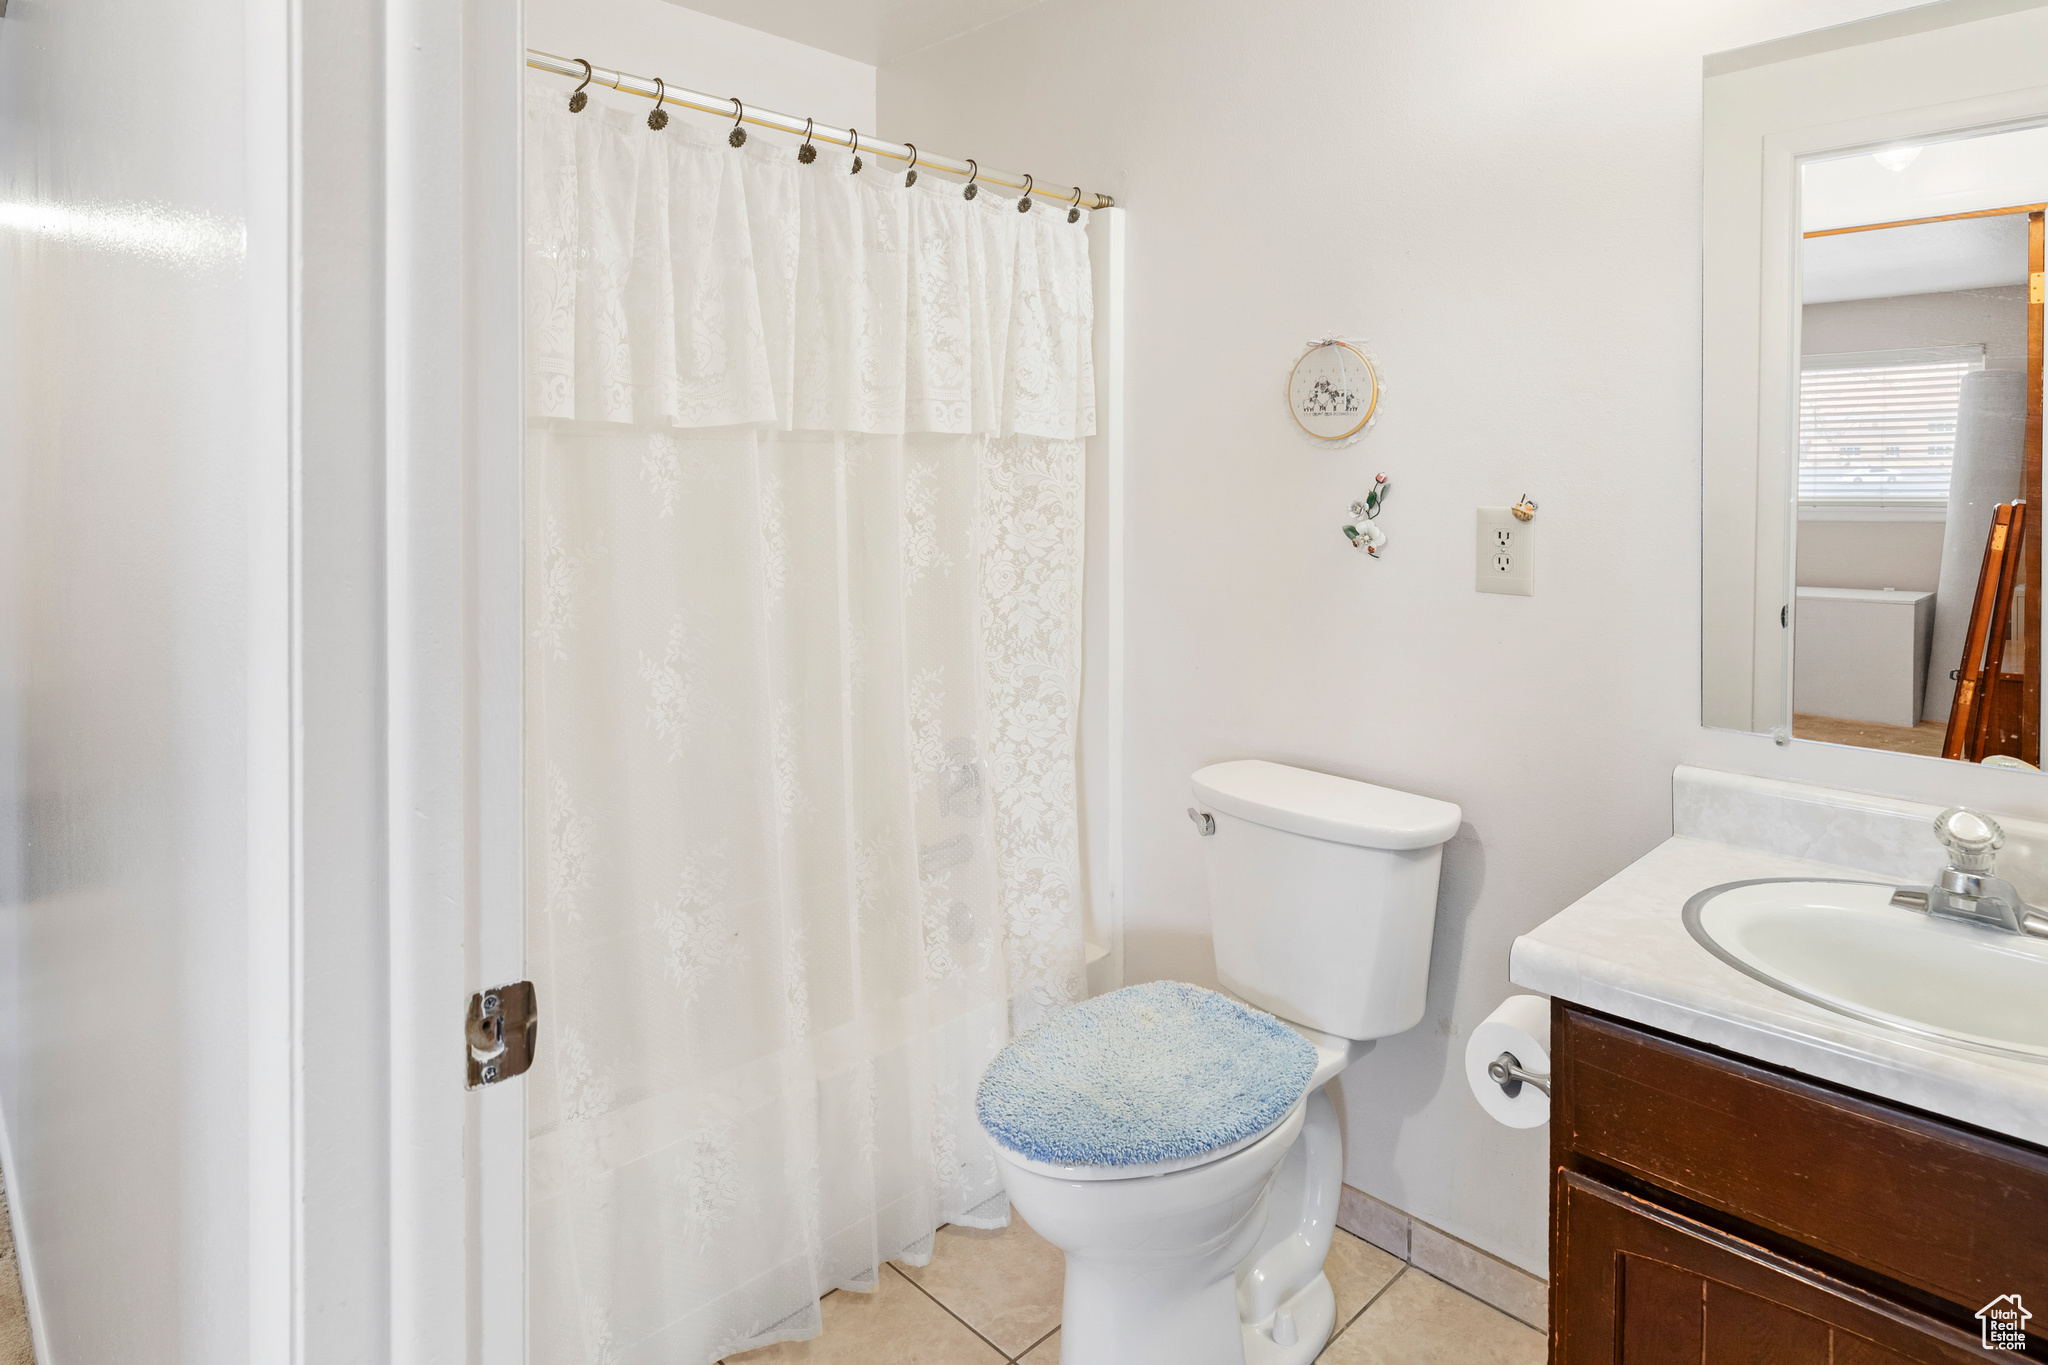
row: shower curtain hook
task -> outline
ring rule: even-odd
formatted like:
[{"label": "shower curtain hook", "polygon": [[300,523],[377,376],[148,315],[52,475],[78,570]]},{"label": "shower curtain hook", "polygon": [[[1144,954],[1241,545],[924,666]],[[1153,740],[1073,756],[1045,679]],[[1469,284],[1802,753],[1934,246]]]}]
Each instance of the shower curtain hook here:
[{"label": "shower curtain hook", "polygon": [[916,182],[918,177],[917,165],[919,160],[915,143],[906,143],[910,153],[909,165],[904,182],[905,187],[913,186]]},{"label": "shower curtain hook", "polygon": [[656,105],[647,118],[648,128],[658,131],[666,127],[670,119],[662,105],[665,99],[665,84],[661,78],[656,77],[657,92],[655,97]]},{"label": "shower curtain hook", "polygon": [[978,187],[975,182],[978,178],[978,163],[972,158],[968,158],[972,173],[970,180],[963,189],[963,199],[972,200],[978,195]]},{"label": "shower curtain hook", "polygon": [[743,147],[749,135],[742,125],[744,114],[744,106],[737,97],[730,97],[735,107],[735,122],[727,137],[729,145],[735,148]]},{"label": "shower curtain hook", "polygon": [[594,76],[594,69],[588,61],[580,58],[573,59],[583,67],[585,73],[582,81],[574,90],[568,101],[568,107],[571,112],[580,112],[586,107],[588,98],[584,91],[584,87],[591,83]]},{"label": "shower curtain hook", "polygon": [[862,172],[864,164],[863,160],[859,153],[859,138],[857,129],[850,129],[853,157],[849,173],[856,175]]},{"label": "shower curtain hook", "polygon": [[1026,184],[1024,191],[1017,204],[1017,210],[1021,213],[1030,213],[1032,206],[1032,200],[1031,196],[1034,182],[1031,174],[1026,173]]},{"label": "shower curtain hook", "polygon": [[1069,224],[1073,224],[1079,222],[1079,205],[1082,194],[1081,186],[1076,185],[1074,189],[1073,205],[1070,209],[1066,219]]},{"label": "shower curtain hook", "polygon": [[800,163],[808,165],[815,161],[817,154],[816,149],[812,142],[813,120],[807,116],[804,140],[797,152],[797,157]]}]

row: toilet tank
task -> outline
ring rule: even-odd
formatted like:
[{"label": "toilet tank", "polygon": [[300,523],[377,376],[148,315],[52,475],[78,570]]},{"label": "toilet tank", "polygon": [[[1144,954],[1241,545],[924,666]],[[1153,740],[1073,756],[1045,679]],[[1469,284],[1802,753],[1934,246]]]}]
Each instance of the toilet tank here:
[{"label": "toilet tank", "polygon": [[1216,970],[1222,984],[1243,999],[1284,1019],[1347,1038],[1372,1039],[1402,1033],[1418,1024],[1424,1011],[1442,848],[1462,820],[1458,805],[1387,788],[1261,760],[1240,760],[1204,767],[1191,778],[1199,810],[1214,817],[1214,832],[1201,840],[1208,868]]}]

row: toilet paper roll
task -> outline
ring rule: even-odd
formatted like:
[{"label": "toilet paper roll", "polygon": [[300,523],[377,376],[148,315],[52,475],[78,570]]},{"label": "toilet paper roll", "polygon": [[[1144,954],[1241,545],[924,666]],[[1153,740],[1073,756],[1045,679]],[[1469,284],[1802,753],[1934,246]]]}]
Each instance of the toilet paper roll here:
[{"label": "toilet paper roll", "polygon": [[1551,1070],[1549,1049],[1550,1023],[1550,1000],[1534,995],[1516,995],[1506,1000],[1473,1031],[1466,1049],[1465,1059],[1468,1082],[1481,1105],[1494,1119],[1513,1128],[1534,1128],[1549,1121],[1550,1098],[1535,1086],[1524,1083],[1512,1099],[1487,1073],[1487,1067],[1504,1052],[1513,1054],[1524,1071],[1548,1074]]}]

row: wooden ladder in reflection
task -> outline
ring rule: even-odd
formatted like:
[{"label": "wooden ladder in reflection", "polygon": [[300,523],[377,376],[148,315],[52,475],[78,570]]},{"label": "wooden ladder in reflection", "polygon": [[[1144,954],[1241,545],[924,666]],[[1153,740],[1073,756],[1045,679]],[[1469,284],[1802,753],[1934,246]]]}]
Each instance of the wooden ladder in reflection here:
[{"label": "wooden ladder in reflection", "polygon": [[2026,539],[2027,503],[2018,500],[1996,506],[1968,625],[1954,699],[1944,737],[1943,756],[1976,763],[1993,754],[2020,754],[2020,715],[2024,674],[2003,671],[2016,588]]}]

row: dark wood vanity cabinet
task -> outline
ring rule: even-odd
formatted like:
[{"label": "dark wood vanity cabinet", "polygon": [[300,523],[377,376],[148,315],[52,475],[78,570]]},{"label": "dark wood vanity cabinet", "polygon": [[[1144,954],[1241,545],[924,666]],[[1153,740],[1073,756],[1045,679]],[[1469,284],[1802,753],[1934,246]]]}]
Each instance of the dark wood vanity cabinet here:
[{"label": "dark wood vanity cabinet", "polygon": [[[1559,1002],[1553,1005],[1551,1356],[1552,1365],[1855,1365],[2048,1357],[2048,1153]],[[2034,1317],[2025,1352],[1984,1350],[1978,1312],[2014,1295]]]}]

